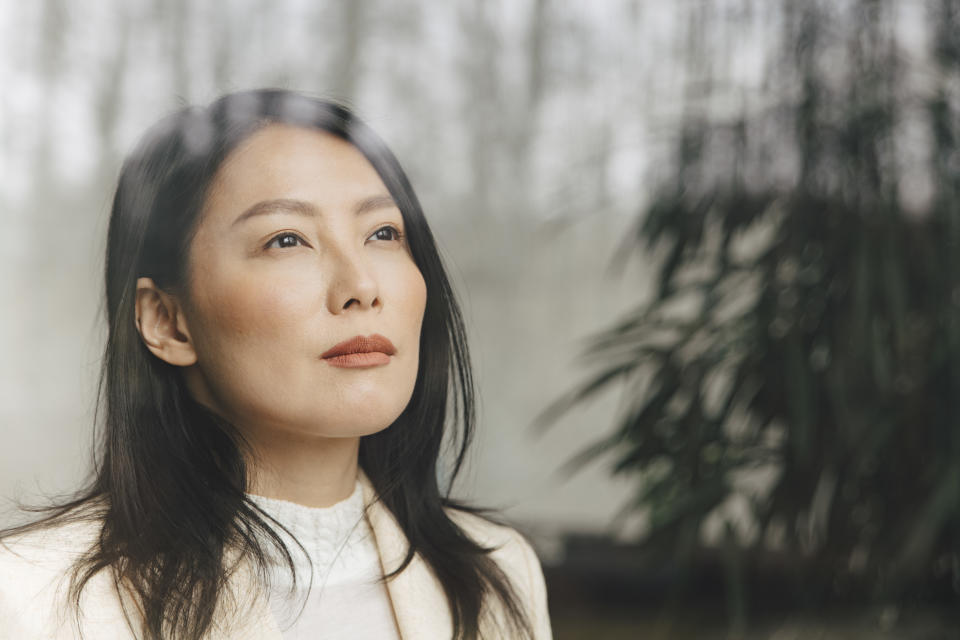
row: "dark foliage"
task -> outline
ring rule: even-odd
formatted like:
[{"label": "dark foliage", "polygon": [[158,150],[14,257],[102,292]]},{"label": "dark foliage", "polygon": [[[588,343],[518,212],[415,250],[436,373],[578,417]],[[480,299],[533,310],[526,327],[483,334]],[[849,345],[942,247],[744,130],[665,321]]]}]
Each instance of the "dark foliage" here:
[{"label": "dark foliage", "polygon": [[831,3],[780,1],[781,45],[769,64],[767,93],[733,122],[688,115],[678,141],[676,170],[644,212],[625,254],[638,244],[662,257],[654,297],[592,339],[586,354],[603,364],[600,372],[544,413],[542,423],[612,385],[623,384],[627,407],[614,432],[570,461],[574,469],[603,454],[614,456],[612,473],[636,477],[638,492],[624,512],[647,512],[651,528],[646,542],[690,559],[702,541],[702,524],[736,497],[749,504],[748,528],[733,536],[744,520],[725,515],[728,541],[756,552],[776,548],[793,552],[797,591],[815,601],[844,592],[867,598],[906,598],[933,582],[954,586],[944,595],[955,599],[960,579],[960,151],[957,147],[960,13],[950,1],[927,2],[928,30],[936,50],[921,83],[898,47],[895,3],[870,0]]}]

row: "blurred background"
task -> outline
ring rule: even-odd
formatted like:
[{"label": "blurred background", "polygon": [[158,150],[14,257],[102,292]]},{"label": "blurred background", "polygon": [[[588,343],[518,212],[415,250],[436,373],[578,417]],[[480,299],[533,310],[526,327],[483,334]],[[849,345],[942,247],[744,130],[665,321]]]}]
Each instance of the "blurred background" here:
[{"label": "blurred background", "polygon": [[148,125],[183,104],[205,103],[230,90],[276,85],[346,100],[388,141],[411,176],[464,308],[479,388],[480,434],[456,493],[497,508],[535,543],[547,578],[555,638],[958,638],[960,587],[960,7],[955,0],[641,0],[340,1],[39,0],[31,3],[0,2],[0,426],[0,497],[29,500],[74,489],[89,465],[95,387],[103,338],[100,283],[108,207],[120,161]]}]

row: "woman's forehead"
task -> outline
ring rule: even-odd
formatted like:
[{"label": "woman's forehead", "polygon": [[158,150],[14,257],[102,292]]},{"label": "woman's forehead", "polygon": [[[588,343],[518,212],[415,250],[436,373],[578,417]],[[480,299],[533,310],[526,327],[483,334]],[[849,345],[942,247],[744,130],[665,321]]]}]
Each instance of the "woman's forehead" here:
[{"label": "woman's forehead", "polygon": [[292,198],[314,201],[318,208],[346,206],[359,199],[386,192],[385,186],[369,160],[351,143],[325,131],[282,124],[270,124],[254,133],[230,153],[213,178],[204,209],[213,216],[234,215],[263,199]]},{"label": "woman's forehead", "polygon": [[249,177],[241,174],[267,172],[271,174],[296,175],[295,169],[308,161],[311,167],[322,166],[334,171],[346,169],[352,171],[361,168],[375,172],[367,159],[353,144],[327,131],[277,123],[259,129],[238,145],[226,158],[215,175],[215,180],[236,177]]}]

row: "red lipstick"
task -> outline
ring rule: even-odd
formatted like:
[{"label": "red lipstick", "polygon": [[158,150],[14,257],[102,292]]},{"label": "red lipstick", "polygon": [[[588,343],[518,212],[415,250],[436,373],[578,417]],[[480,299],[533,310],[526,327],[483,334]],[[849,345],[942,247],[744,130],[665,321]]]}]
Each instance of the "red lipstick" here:
[{"label": "red lipstick", "polygon": [[373,334],[369,336],[357,336],[336,345],[322,354],[322,358],[334,366],[351,368],[375,366],[389,363],[391,355],[395,354],[395,347],[387,338],[379,334]]}]

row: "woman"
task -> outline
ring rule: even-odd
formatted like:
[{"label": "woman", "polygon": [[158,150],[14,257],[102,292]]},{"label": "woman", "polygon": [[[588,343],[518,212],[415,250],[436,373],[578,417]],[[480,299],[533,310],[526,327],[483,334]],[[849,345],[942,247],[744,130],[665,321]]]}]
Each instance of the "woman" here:
[{"label": "woman", "polygon": [[445,435],[448,395],[459,427],[452,474],[456,477],[472,437],[472,376],[460,313],[417,198],[396,159],[371,130],[341,105],[278,89],[229,94],[206,108],[187,108],[155,125],[122,168],[109,223],[105,276],[108,331],[100,388],[105,420],[94,477],[87,489],[37,522],[8,531],[0,555],[0,627],[7,637],[102,638],[550,638],[546,595],[540,562],[521,535],[475,508],[444,496],[437,482],[437,462]]}]

